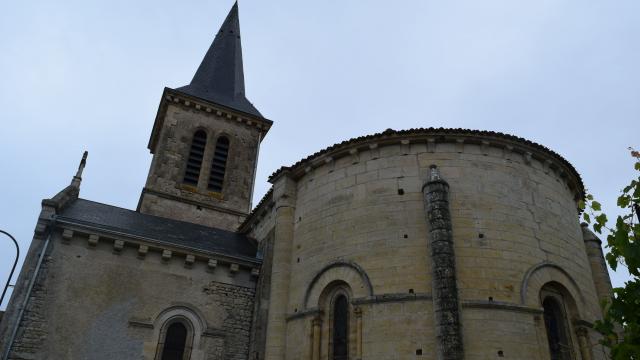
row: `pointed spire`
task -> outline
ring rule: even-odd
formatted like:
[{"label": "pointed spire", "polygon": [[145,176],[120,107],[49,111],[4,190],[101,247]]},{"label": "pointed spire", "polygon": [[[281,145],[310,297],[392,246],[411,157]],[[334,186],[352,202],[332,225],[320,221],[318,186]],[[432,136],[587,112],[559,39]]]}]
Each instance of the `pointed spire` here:
[{"label": "pointed spire", "polygon": [[192,80],[190,84],[176,89],[182,92],[238,110],[261,117],[260,113],[245,97],[244,79],[240,31],[237,0],[227,16]]},{"label": "pointed spire", "polygon": [[80,188],[81,181],[82,179],[82,175],[84,168],[86,164],[86,160],[88,155],[88,151],[84,151],[83,156],[81,160],[76,174],[73,178],[71,184],[71,186],[78,188]]}]

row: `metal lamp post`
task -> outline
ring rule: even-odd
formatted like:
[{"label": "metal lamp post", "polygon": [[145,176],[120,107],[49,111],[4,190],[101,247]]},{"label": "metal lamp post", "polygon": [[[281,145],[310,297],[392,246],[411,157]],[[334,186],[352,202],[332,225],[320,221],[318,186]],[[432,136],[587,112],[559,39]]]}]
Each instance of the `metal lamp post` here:
[{"label": "metal lamp post", "polygon": [[16,250],[16,255],[10,274],[0,298],[0,306],[2,305],[4,298],[6,292],[9,286],[14,272],[18,261],[20,252],[18,243],[17,242],[13,236],[7,232],[0,229],[0,233],[7,235],[13,242],[15,244]]}]

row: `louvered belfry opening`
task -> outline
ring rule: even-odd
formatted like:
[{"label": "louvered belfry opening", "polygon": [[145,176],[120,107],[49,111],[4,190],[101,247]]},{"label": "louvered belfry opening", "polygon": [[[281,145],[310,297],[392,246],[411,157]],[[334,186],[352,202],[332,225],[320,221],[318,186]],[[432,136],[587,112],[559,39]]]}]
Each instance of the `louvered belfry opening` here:
[{"label": "louvered belfry opening", "polygon": [[229,149],[229,141],[227,137],[221,136],[217,141],[213,158],[211,167],[209,180],[208,185],[208,189],[215,192],[222,192],[224,177],[225,175],[226,165]]},{"label": "louvered belfry opening", "polygon": [[207,139],[206,140],[207,135],[203,130],[199,130],[194,134],[191,146],[188,159],[184,179],[184,183],[191,185],[197,186],[201,168]]}]

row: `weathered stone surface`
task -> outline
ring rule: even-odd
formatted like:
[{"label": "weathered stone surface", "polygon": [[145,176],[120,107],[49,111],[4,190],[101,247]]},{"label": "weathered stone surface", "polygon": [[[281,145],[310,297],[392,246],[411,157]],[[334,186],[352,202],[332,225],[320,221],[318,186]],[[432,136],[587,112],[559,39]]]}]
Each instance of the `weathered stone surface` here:
[{"label": "weathered stone surface", "polygon": [[114,255],[112,242],[100,241],[92,248],[86,247],[87,237],[77,232],[63,245],[62,230],[56,230],[53,236],[13,344],[9,359],[153,359],[158,346],[160,324],[157,319],[163,312],[177,307],[187,309],[198,315],[207,332],[214,332],[215,336],[202,336],[191,356],[192,360],[217,359],[247,359],[254,301],[255,283],[249,268],[240,270],[232,277],[226,272],[209,273],[207,261],[194,261],[187,269],[182,261],[164,262],[162,251],[149,249],[144,258],[140,260],[137,246],[125,247]]},{"label": "weathered stone surface", "polygon": [[430,177],[423,189],[425,196],[425,207],[430,228],[430,235],[435,234],[430,239],[431,256],[433,277],[432,281],[435,325],[437,337],[438,358],[445,360],[461,360],[463,356],[463,346],[459,312],[458,293],[455,273],[456,273],[454,249],[454,243],[451,226],[448,197],[449,185],[440,179],[436,168],[432,167]]},{"label": "weathered stone surface", "polygon": [[[179,104],[170,104],[164,114],[165,117],[151,167],[139,206],[139,212],[231,230],[236,230],[249,212],[254,179],[254,174],[261,133],[257,128],[217,114],[186,107]],[[187,160],[193,136],[197,130],[203,130],[208,134],[200,174],[200,178],[197,186],[188,186],[183,183]],[[216,143],[219,136],[226,136],[230,142],[222,193],[210,191],[207,186]]]},{"label": "weathered stone surface", "polygon": [[[548,353],[543,321],[535,320],[540,305],[539,290],[548,281],[571,285],[571,280],[560,272],[541,268],[530,275],[526,299],[520,296],[526,274],[539,263],[550,262],[562,268],[579,287],[575,294],[578,311],[573,315],[592,322],[600,316],[596,292],[578,222],[574,191],[554,172],[544,172],[544,164],[532,156],[529,163],[511,147],[508,159],[492,140],[490,146],[465,142],[461,153],[454,144],[412,138],[408,155],[401,144],[379,144],[373,154],[365,145],[354,151],[345,150],[346,156],[333,156],[330,162],[322,161],[296,179],[294,230],[288,262],[292,269],[288,277],[287,303],[286,358],[310,358],[313,320],[320,309],[325,311],[321,322],[321,358],[327,358],[330,346],[330,317],[325,309],[316,308],[322,303],[322,291],[314,289],[307,308],[304,299],[311,282],[327,264],[342,261],[356,263],[368,275],[375,296],[356,300],[362,307],[363,359],[412,359],[420,349],[425,359],[436,359],[438,336],[443,336],[443,349],[458,349],[458,343],[446,339],[452,332],[443,330],[436,334],[436,316],[445,325],[455,323],[449,310],[470,301],[506,304],[479,308],[463,307],[459,312],[465,359],[496,358],[500,350],[508,357],[530,360],[545,359]],[[252,236],[263,242],[276,225],[275,210],[268,200],[250,226]],[[320,276],[321,282],[315,286],[330,288],[337,283],[346,282],[355,294],[361,294],[361,281],[349,271],[335,270]],[[436,164],[452,190],[448,199],[442,192],[447,185],[438,183],[422,192],[423,180],[431,164]],[[458,303],[445,285],[430,286],[435,281],[446,283],[455,282],[458,289]],[[409,302],[399,295],[411,291],[424,296]],[[436,261],[444,266],[436,271],[429,270]],[[591,333],[593,345],[597,343],[596,335]]]}]

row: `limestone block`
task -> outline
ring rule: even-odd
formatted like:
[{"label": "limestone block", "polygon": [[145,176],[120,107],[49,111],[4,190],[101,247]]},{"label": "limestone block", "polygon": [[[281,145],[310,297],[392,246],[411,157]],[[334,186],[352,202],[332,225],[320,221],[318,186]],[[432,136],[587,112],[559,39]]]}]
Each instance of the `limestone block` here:
[{"label": "limestone block", "polygon": [[64,243],[68,244],[71,240],[73,236],[74,233],[73,230],[68,229],[64,229],[62,234],[63,242]]},{"label": "limestone block", "polygon": [[122,240],[115,240],[113,246],[113,252],[116,254],[118,254],[123,250],[125,242]]},{"label": "limestone block", "polygon": [[88,239],[88,243],[89,247],[96,247],[98,243],[99,239],[99,236],[95,234],[91,234]]},{"label": "limestone block", "polygon": [[139,245],[138,250],[138,258],[142,259],[145,258],[148,252],[148,248],[149,249],[147,245]]},{"label": "limestone block", "polygon": [[187,268],[191,268],[195,262],[195,256],[193,255],[186,255],[184,265]]},{"label": "limestone block", "polygon": [[162,251],[162,258],[163,262],[168,262],[172,257],[172,251],[166,249]]}]

